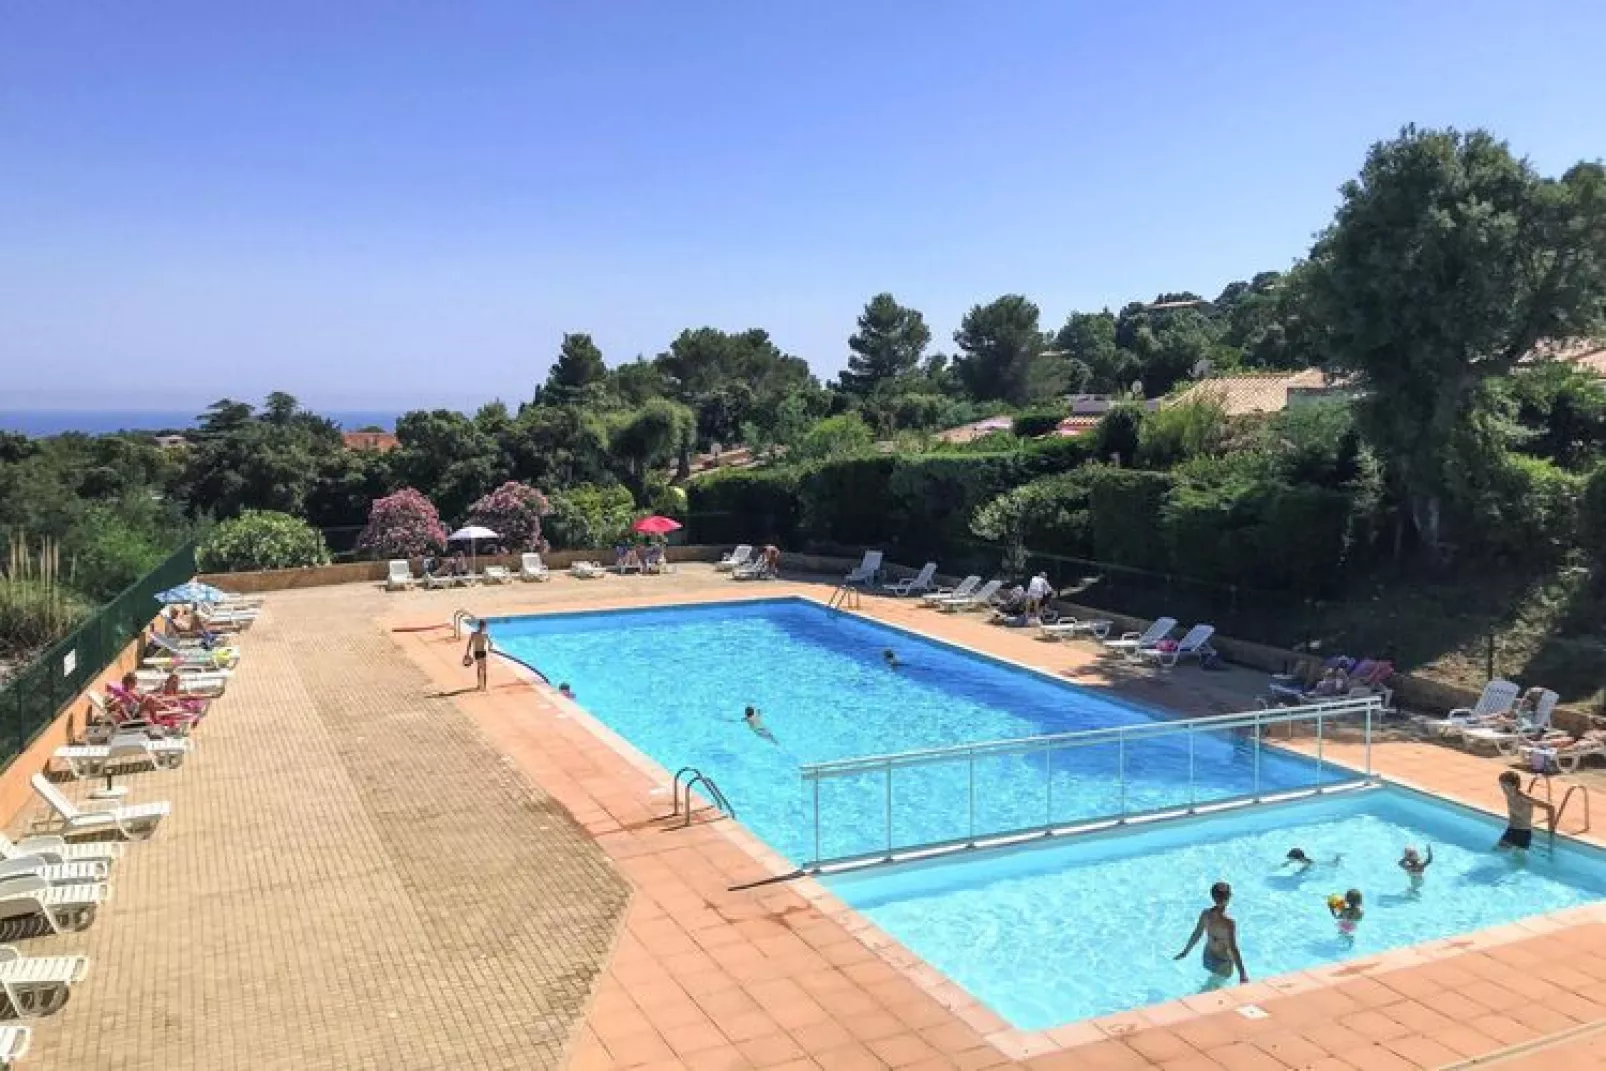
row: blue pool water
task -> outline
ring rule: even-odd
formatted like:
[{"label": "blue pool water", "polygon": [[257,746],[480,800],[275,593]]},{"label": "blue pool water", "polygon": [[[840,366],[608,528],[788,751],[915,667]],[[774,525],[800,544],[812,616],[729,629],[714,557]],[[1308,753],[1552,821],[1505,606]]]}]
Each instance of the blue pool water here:
[{"label": "blue pool water", "polygon": [[[1158,824],[1145,829],[1074,837],[1025,848],[992,850],[936,861],[877,868],[827,879],[834,892],[1016,1026],[1035,1030],[1199,992],[1206,978],[1196,949],[1184,962],[1175,961],[1218,879],[1232,883],[1242,951],[1250,978],[1270,976],[1500,924],[1606,897],[1606,853],[1563,840],[1552,854],[1540,840],[1526,859],[1492,853],[1500,822],[1402,789],[1389,787]],[[1366,911],[1352,940],[1339,933],[1324,903],[1328,894],[1361,889]],[[1396,863],[1406,844],[1432,845],[1434,860],[1416,891]],[[1318,864],[1299,874],[1281,863],[1289,847],[1301,846]]]},{"label": "blue pool water", "polygon": [[[581,705],[669,771],[694,765],[716,779],[745,825],[794,862],[881,850],[888,844],[886,779],[881,772],[821,783],[819,853],[815,854],[813,798],[798,775],[801,764],[979,741],[1151,722],[1159,715],[1100,693],[793,598],[684,608],[600,612],[492,620],[496,646],[573,686]],[[975,827],[982,834],[1131,810],[1183,805],[1189,801],[1189,747],[1180,736],[1128,744],[1123,755],[1113,744],[1054,754],[1052,772],[1042,756],[983,759],[976,766]],[[1320,770],[1308,760],[1227,736],[1200,735],[1193,748],[1194,793],[1198,801],[1315,784]],[[970,835],[970,770],[956,765],[898,770],[893,778],[891,843],[902,846]],[[740,720],[746,704],[759,707],[776,742],[759,739]],[[889,670],[881,653],[890,646],[907,665]],[[1118,765],[1126,771],[1125,797],[1115,778]],[[1351,776],[1326,767],[1326,780]]]}]

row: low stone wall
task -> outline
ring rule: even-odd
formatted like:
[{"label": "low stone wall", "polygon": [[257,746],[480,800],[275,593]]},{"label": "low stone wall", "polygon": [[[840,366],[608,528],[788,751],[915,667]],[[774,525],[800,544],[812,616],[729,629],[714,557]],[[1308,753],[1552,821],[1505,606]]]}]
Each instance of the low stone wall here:
[{"label": "low stone wall", "polygon": [[[382,582],[388,574],[388,561],[342,563],[308,568],[246,572],[204,574],[199,579],[228,591],[247,594],[351,583]],[[543,560],[552,570],[565,570],[576,560],[613,561],[612,548],[605,550],[554,551],[543,555]],[[672,546],[668,548],[668,559],[673,562],[717,561],[726,548],[706,546]],[[479,555],[475,567],[481,571],[488,565],[502,565],[517,573],[521,565],[521,555],[514,554],[501,556]],[[421,573],[422,561],[416,558],[409,562],[414,575]]]}]

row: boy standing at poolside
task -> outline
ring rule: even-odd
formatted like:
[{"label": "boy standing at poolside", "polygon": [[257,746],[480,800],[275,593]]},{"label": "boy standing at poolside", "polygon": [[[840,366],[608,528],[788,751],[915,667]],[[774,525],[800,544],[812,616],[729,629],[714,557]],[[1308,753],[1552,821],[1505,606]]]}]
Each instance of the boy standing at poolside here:
[{"label": "boy standing at poolside", "polygon": [[1553,804],[1521,791],[1521,776],[1516,770],[1506,770],[1499,775],[1499,783],[1507,802],[1508,814],[1508,826],[1495,846],[1496,851],[1525,850],[1531,845],[1533,812],[1536,807],[1546,812],[1549,828],[1554,832],[1556,816]]},{"label": "boy standing at poolside", "polygon": [[476,669],[477,689],[482,692],[488,690],[488,667],[487,662],[490,643],[488,632],[488,624],[483,618],[477,622],[474,632],[470,635],[464,656],[464,666],[474,665]]}]

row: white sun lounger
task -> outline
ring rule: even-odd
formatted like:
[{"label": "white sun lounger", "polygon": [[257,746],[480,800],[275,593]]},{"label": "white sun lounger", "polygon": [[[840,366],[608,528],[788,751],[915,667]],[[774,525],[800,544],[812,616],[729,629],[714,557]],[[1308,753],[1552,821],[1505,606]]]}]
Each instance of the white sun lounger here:
[{"label": "white sun lounger", "polygon": [[26,1026],[9,1025],[0,1027],[0,1068],[10,1068],[27,1054],[31,1045],[31,1028]]},{"label": "white sun lounger", "polygon": [[1058,640],[1084,633],[1091,634],[1095,639],[1104,640],[1113,624],[1109,619],[1080,619],[1073,617],[1064,617],[1053,623],[1044,623],[1039,625],[1039,633],[1045,639]]},{"label": "white sun lounger", "polygon": [[587,561],[578,561],[571,564],[569,571],[570,576],[581,579],[598,579],[607,576],[607,570],[600,563]]},{"label": "white sun lounger", "polygon": [[866,550],[860,565],[851,570],[844,578],[843,584],[867,584],[872,582],[881,569],[883,561],[883,552],[879,550]]},{"label": "white sun lounger", "polygon": [[1446,718],[1429,720],[1425,725],[1442,735],[1454,735],[1511,712],[1520,694],[1520,687],[1513,682],[1501,679],[1493,679],[1486,684],[1476,704],[1470,708],[1454,708]]},{"label": "white sun lounger", "polygon": [[0,919],[7,920],[42,916],[55,933],[84,929],[92,922],[97,908],[105,900],[106,886],[102,883],[92,882],[53,886],[38,875],[20,875],[0,880]]},{"label": "white sun lounger", "polygon": [[1002,581],[994,579],[989,581],[973,592],[966,595],[952,595],[944,598],[937,603],[939,609],[949,613],[987,607],[1002,586]]},{"label": "white sun lounger", "polygon": [[880,586],[880,590],[899,597],[903,597],[931,591],[934,587],[933,580],[938,566],[936,562],[927,562],[916,576]]},{"label": "white sun lounger", "polygon": [[0,945],[0,988],[17,1014],[26,1018],[56,1011],[65,1001],[69,987],[82,981],[88,971],[89,959],[81,955],[49,956],[24,956],[10,945]]},{"label": "white sun lounger", "polygon": [[70,844],[60,837],[51,835],[26,837],[20,841],[14,841],[0,832],[0,857],[8,860],[35,857],[48,863],[101,862],[108,866],[122,856],[123,844],[106,841]]},{"label": "white sun lounger", "polygon": [[1563,774],[1575,774],[1585,759],[1597,756],[1606,757],[1606,742],[1592,738],[1579,741],[1572,745],[1564,747],[1554,747],[1539,743],[1526,743],[1518,746],[1518,753],[1524,762],[1531,765],[1536,755],[1543,756]]},{"label": "white sun lounger", "polygon": [[505,584],[511,582],[512,577],[507,568],[499,565],[486,566],[484,573],[484,583],[489,584]]},{"label": "white sun lounger", "polygon": [[108,874],[108,864],[102,861],[90,861],[63,863],[50,863],[37,856],[21,856],[13,859],[0,860],[0,881],[13,877],[28,875],[37,875],[52,885],[64,885],[85,882],[106,882]]},{"label": "white sun lounger", "polygon": [[732,552],[723,556],[714,566],[716,571],[727,572],[733,571],[747,564],[754,550],[751,544],[740,544],[735,547]]},{"label": "white sun lounger", "polygon": [[1208,642],[1214,633],[1214,626],[1206,624],[1196,624],[1184,636],[1173,650],[1164,650],[1157,645],[1135,648],[1132,653],[1133,657],[1141,659],[1146,658],[1153,659],[1163,668],[1174,668],[1182,658],[1192,657],[1197,658],[1214,653]]},{"label": "white sun lounger", "polygon": [[199,669],[186,667],[176,667],[171,671],[150,667],[135,670],[137,685],[144,690],[164,685],[170,672],[178,673],[180,694],[204,697],[222,696],[232,671]]},{"label": "white sun lounger", "polygon": [[144,839],[153,835],[160,821],[170,813],[171,805],[165,801],[127,806],[110,807],[103,810],[81,810],[41,774],[34,774],[30,781],[36,792],[55,813],[62,824],[61,835],[69,837],[102,833],[113,830],[130,839]]},{"label": "white sun lounger", "polygon": [[145,761],[154,767],[166,769],[176,768],[194,748],[191,739],[180,737],[152,738],[140,732],[118,732],[106,744],[90,744],[68,745],[55,749],[52,757],[62,762],[76,780],[101,776],[107,766],[120,760],[130,758]]},{"label": "white sun lounger", "polygon": [[1517,727],[1508,729],[1491,724],[1473,726],[1460,731],[1462,741],[1470,745],[1487,745],[1495,747],[1499,753],[1515,757],[1518,745],[1530,742],[1550,729],[1554,710],[1559,702],[1559,694],[1552,690],[1544,689],[1533,711],[1519,715]]},{"label": "white sun lounger", "polygon": [[1118,651],[1131,652],[1152,647],[1168,636],[1177,626],[1176,618],[1162,617],[1157,619],[1143,632],[1127,632],[1115,640],[1106,639],[1102,642],[1106,648]]},{"label": "white sun lounger", "polygon": [[958,585],[951,589],[940,588],[923,595],[922,601],[926,606],[935,607],[939,605],[947,599],[967,596],[976,590],[982,583],[982,579],[979,575],[971,574],[962,579]]},{"label": "white sun lounger", "polygon": [[385,585],[386,589],[391,591],[411,589],[415,582],[408,560],[390,560],[388,564],[388,573]]},{"label": "white sun lounger", "polygon": [[519,576],[520,580],[542,582],[550,580],[550,572],[542,560],[539,553],[524,553],[521,558],[521,565]]}]

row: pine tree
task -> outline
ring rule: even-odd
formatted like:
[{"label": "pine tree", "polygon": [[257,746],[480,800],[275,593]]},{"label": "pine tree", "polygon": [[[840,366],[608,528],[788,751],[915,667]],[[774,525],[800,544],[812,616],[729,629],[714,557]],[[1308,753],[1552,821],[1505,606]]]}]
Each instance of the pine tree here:
[{"label": "pine tree", "polygon": [[857,321],[858,331],[848,341],[853,354],[840,378],[843,389],[866,396],[881,383],[915,371],[932,334],[919,311],[901,306],[890,293],[881,293],[872,298]]}]

